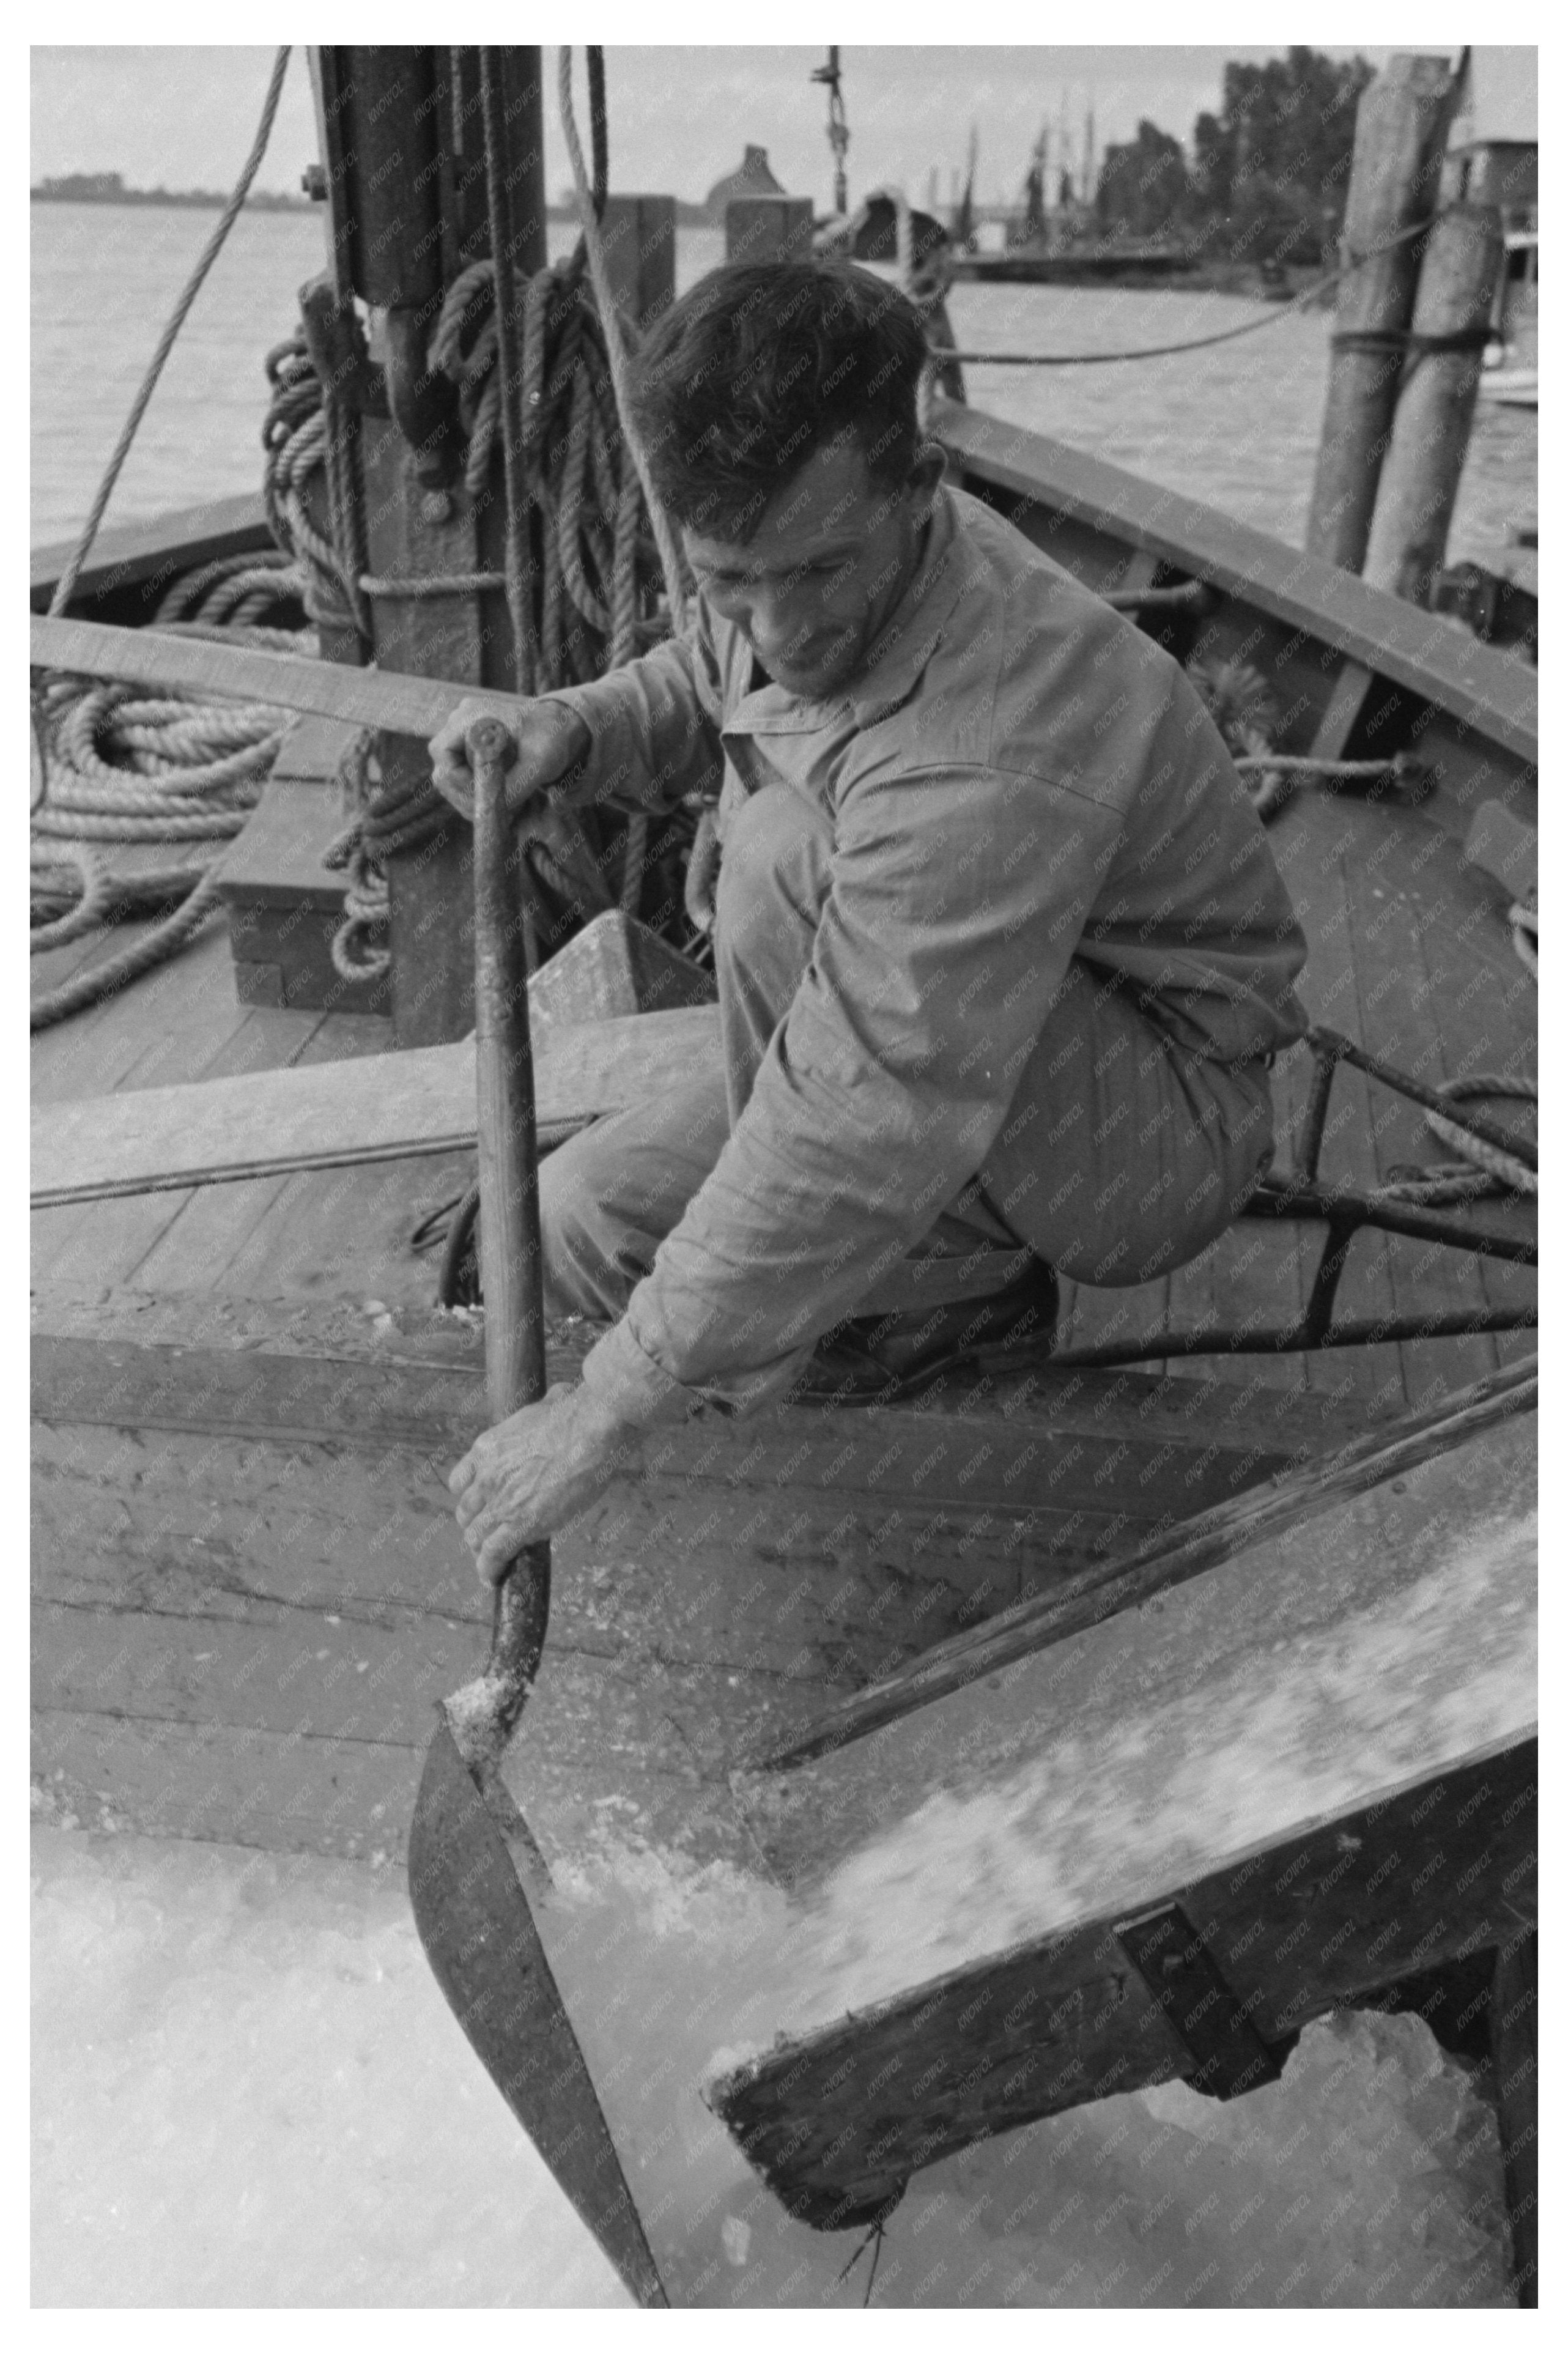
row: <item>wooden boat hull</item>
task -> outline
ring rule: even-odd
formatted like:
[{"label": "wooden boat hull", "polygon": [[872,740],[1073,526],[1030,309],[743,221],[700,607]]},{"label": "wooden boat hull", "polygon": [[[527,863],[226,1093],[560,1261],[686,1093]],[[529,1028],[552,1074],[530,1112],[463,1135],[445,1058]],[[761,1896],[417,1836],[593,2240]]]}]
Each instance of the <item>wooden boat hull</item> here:
[{"label": "wooden boat hull", "polygon": [[[376,1321],[358,1301],[269,1306],[56,1289],[36,1298],[33,1367],[37,1733],[38,1770],[81,1806],[108,1792],[121,1819],[148,1830],[351,1854],[397,1850],[404,1834],[432,1704],[483,1649],[487,1610],[451,1516],[444,1474],[485,1421],[479,1341],[461,1322],[409,1310]],[[699,1861],[749,1851],[727,1790],[731,1760],[985,1615],[1063,1581],[1111,1551],[1294,1464],[1353,1426],[1342,1406],[1243,1399],[1199,1382],[1066,1374],[1022,1379],[880,1414],[790,1408],[743,1425],[698,1426],[649,1443],[642,1477],[618,1487],[558,1543],[551,1644],[515,1755],[531,1819],[564,1843],[593,1829],[600,1799],[634,1811],[641,1834]]]},{"label": "wooden boat hull", "polygon": [[[408,1261],[407,1233],[441,1183],[461,1187],[448,1048],[424,1144],[383,1118],[373,1155],[311,1140],[263,1176],[233,1153],[162,1172],[185,1192],[151,1193],[133,1114],[59,1122],[35,1303],[35,1761],[43,1784],[78,1816],[158,1833],[366,1858],[401,1850],[434,1702],[483,1651],[486,1612],[450,1515],[444,1474],[483,1419],[479,1344],[462,1323],[428,1313],[430,1273]],[[744,1426],[698,1426],[650,1443],[641,1478],[613,1491],[557,1547],[558,1602],[544,1672],[513,1760],[530,1820],[558,1856],[640,1855],[682,1875],[756,1875],[763,1850],[730,1774],[740,1754],[787,1742],[868,1682],[1198,1511],[1325,1454],[1428,1385],[1451,1388],[1498,1357],[1479,1329],[1473,1339],[1359,1353],[1377,1380],[1330,1366],[1225,1367],[1226,1382],[1050,1371],[969,1384],[915,1407],[866,1416],[789,1409]],[[1372,1036],[1410,1067],[1445,1069],[1441,1008],[1464,1003],[1499,1039],[1498,1059],[1528,1057],[1533,1024],[1502,917],[1462,869],[1457,847],[1484,801],[1535,820],[1535,677],[1528,665],[1174,493],[961,408],[937,412],[956,476],[1097,589],[1132,604],[1178,658],[1242,659],[1264,674],[1287,718],[1284,748],[1331,759],[1419,748],[1433,788],[1417,813],[1345,803],[1343,825],[1282,834],[1304,882],[1328,859],[1333,885],[1308,926],[1378,1015]],[[110,622],[144,621],[183,554],[145,533],[86,578],[77,613]],[[1364,1311],[1456,1298],[1478,1313],[1519,1293],[1495,1271],[1396,1271],[1386,1255],[1365,1277]],[[552,1956],[599,2074],[613,2072],[626,2019],[563,1919]],[[1414,1109],[1375,1126],[1366,1086],[1349,1076],[1346,1150],[1363,1177],[1431,1150]],[[1245,1321],[1266,1295],[1250,1241],[1224,1266],[1176,1278],[1158,1313],[1188,1292]],[[655,2161],[673,2095],[612,2093],[611,2121]],[[214,519],[201,553],[265,544],[259,508]],[[1177,2066],[1159,2018],[1139,2031],[1166,2073]],[[690,2284],[655,2222],[651,2234],[677,2296]],[[874,2160],[856,2177],[862,2208],[886,2191]],[[847,2187],[829,2159],[814,2187],[831,2202]],[[382,1046],[388,1025],[364,1014],[356,1038]],[[1268,1276],[1298,1300],[1294,1260]],[[66,1074],[45,1091],[91,1097]],[[1302,1884],[1327,1874],[1313,1847]]]}]

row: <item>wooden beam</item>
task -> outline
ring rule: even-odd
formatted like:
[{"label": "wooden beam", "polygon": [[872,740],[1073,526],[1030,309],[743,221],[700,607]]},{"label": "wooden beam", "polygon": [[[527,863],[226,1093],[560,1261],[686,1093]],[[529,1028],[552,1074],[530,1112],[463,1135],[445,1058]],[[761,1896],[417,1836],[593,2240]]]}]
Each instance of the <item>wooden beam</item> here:
[{"label": "wooden beam", "polygon": [[671,196],[624,194],[608,196],[601,225],[601,236],[610,288],[617,303],[639,331],[652,324],[675,299],[675,199]]},{"label": "wooden beam", "polygon": [[[1471,1949],[1507,1923],[1515,1895],[1533,1901],[1535,1742],[1531,1738],[1459,1761],[1247,1853],[1153,1897],[1107,1905],[1058,1932],[949,1974],[810,2035],[787,2037],[765,2058],[727,2069],[704,2094],[775,2195],[804,2222],[842,2231],[885,2213],[914,2172],[964,2147],[1084,2103],[1198,2073],[1193,2053],[1127,1956],[1118,1933],[1156,1903],[1176,1903],[1201,1928],[1234,2000],[1266,2045],[1285,2043],[1307,2020],[1408,1973]],[[1457,1861],[1470,1877],[1459,1907],[1446,1894]],[[1094,1799],[1086,1793],[1083,1838],[1093,1840]]]},{"label": "wooden beam", "polygon": [[[448,1045],[170,1087],[131,1090],[109,1098],[37,1106],[32,1116],[31,1200],[37,1207],[279,1173],[444,1153],[471,1146],[476,1136],[474,1059],[471,1040]],[[716,1011],[699,1007],[568,1026],[551,1033],[537,1074],[539,1129],[556,1140],[588,1121],[677,1086],[717,1058],[720,1049]]]},{"label": "wooden beam", "polygon": [[1260,2037],[1274,2045],[1332,2004],[1500,1938],[1534,1910],[1536,1417],[1521,1415],[1215,1568],[1136,1616],[1115,1618],[928,1706],[818,1764],[736,1785],[763,1852],[797,1903],[789,1967],[758,2028],[758,2056],[726,2072],[708,2096],[778,2193],[817,2221],[875,2213],[913,2170],[979,2137],[1194,2066],[1118,1941],[1118,1928],[1178,1903]]},{"label": "wooden beam", "polygon": [[[198,696],[267,704],[356,727],[372,726],[421,739],[433,735],[476,690],[437,679],[325,663],[303,657],[171,635],[154,629],[135,630],[36,615],[30,620],[29,659],[34,667],[184,690]],[[515,698],[497,695],[493,701],[501,716],[515,711]]]},{"label": "wooden beam", "polygon": [[813,212],[810,199],[765,194],[729,198],[725,212],[726,263],[748,264],[810,258]]}]

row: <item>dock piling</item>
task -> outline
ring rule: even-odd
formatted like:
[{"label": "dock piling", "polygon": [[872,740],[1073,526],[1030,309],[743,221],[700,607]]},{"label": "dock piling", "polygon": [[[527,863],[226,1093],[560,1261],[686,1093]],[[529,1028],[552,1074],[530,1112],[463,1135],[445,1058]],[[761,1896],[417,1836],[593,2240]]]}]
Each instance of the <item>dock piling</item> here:
[{"label": "dock piling", "polygon": [[1504,260],[1502,216],[1496,205],[1465,203],[1444,208],[1425,247],[1412,325],[1414,341],[1405,358],[1362,575],[1372,584],[1425,607],[1433,578],[1442,568],[1479,387],[1483,349]]},{"label": "dock piling", "polygon": [[1363,564],[1404,360],[1404,334],[1410,326],[1419,266],[1415,239],[1408,235],[1433,208],[1453,89],[1447,62],[1439,57],[1396,55],[1361,96],[1341,246],[1351,270],[1340,284],[1330,376],[1307,535],[1308,552],[1357,573]]}]

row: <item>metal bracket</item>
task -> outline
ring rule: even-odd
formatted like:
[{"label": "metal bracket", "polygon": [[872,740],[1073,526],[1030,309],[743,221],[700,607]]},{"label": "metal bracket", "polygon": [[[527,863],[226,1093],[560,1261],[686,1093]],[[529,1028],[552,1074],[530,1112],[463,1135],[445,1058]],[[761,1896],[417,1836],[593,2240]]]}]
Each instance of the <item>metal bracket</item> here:
[{"label": "metal bracket", "polygon": [[1197,2089],[1225,2101],[1279,2077],[1282,2065],[1261,2037],[1179,1904],[1171,1903],[1117,1925],[1115,1934],[1128,1962],[1141,1979],[1192,2057],[1192,2066],[1183,2075]]}]

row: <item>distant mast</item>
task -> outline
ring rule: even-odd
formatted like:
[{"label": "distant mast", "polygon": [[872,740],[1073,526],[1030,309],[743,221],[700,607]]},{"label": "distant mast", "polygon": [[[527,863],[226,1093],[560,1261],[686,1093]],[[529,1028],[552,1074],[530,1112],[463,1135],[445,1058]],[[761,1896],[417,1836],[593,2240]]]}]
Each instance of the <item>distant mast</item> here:
[{"label": "distant mast", "polygon": [[833,155],[833,210],[841,218],[848,215],[846,159],[850,135],[842,97],[841,81],[840,48],[830,45],[825,66],[813,69],[810,80],[826,86],[829,91],[827,135]]}]

